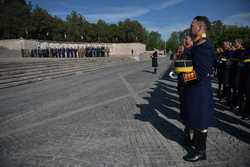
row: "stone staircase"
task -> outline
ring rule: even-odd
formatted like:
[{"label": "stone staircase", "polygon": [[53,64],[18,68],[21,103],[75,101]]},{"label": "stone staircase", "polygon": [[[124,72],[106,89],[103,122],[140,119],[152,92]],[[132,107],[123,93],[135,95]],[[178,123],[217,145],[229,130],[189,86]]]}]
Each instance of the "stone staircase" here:
[{"label": "stone staircase", "polygon": [[78,74],[85,72],[100,70],[104,68],[118,65],[130,63],[135,62],[135,60],[128,57],[98,57],[96,58],[83,58],[79,59],[75,58],[70,59],[48,58],[31,58],[9,59],[0,59],[0,89],[26,84],[39,81],[63,77],[71,75]]}]

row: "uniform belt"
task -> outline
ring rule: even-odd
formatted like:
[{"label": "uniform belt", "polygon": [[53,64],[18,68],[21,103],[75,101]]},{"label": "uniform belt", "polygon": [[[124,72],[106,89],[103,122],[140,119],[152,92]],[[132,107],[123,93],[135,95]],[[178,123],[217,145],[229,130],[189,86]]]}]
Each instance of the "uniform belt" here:
[{"label": "uniform belt", "polygon": [[250,61],[250,59],[244,59],[243,62],[245,63],[249,63]]},{"label": "uniform belt", "polygon": [[193,66],[189,66],[191,67],[176,67],[175,69],[176,73],[188,73],[193,71]]},{"label": "uniform belt", "polygon": [[221,61],[227,61],[229,59],[223,58],[221,58]]}]

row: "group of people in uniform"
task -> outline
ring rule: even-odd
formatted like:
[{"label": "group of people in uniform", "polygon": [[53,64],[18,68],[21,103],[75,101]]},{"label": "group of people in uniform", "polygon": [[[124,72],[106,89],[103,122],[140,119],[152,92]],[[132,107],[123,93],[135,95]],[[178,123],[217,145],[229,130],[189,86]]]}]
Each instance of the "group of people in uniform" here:
[{"label": "group of people in uniform", "polygon": [[242,119],[248,119],[250,114],[250,50],[245,48],[244,47],[242,41],[243,40],[237,39],[232,43],[228,41],[224,41],[222,47],[216,49],[216,53],[218,62],[217,67],[217,75],[219,88],[218,89],[217,95],[219,99],[227,104],[231,109],[235,113],[242,116]]},{"label": "group of people in uniform", "polygon": [[214,109],[213,92],[211,84],[214,79],[218,81],[218,90],[217,94],[218,98],[228,106],[230,106],[233,111],[241,115],[243,119],[248,119],[250,110],[250,51],[244,48],[241,40],[237,39],[233,44],[225,40],[222,48],[218,48],[215,50],[207,37],[206,31],[210,28],[210,20],[205,16],[198,16],[193,19],[191,26],[191,34],[186,36],[182,45],[178,47],[175,53],[173,62],[175,70],[177,74],[177,85],[180,101],[180,117],[184,125],[184,134],[183,145],[192,149],[183,158],[184,160],[193,162],[206,159],[206,146],[208,127],[213,126],[214,118]]},{"label": "group of people in uniform", "polygon": [[73,58],[92,57],[102,57],[109,56],[110,51],[108,47],[85,47],[87,48],[81,47],[76,48],[70,47],[62,47],[52,48],[48,47],[44,48],[36,47],[38,48],[28,49],[21,49],[22,57],[42,57],[61,58]]}]

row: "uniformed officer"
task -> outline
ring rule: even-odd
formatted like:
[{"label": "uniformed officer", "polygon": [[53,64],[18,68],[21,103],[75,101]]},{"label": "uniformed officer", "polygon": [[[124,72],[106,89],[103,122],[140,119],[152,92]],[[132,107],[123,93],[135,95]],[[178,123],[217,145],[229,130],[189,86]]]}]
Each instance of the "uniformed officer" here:
[{"label": "uniformed officer", "polygon": [[233,90],[232,94],[231,103],[231,107],[236,114],[238,114],[240,105],[240,103],[243,93],[243,89],[241,88],[245,87],[243,85],[245,81],[243,80],[245,80],[243,74],[244,76],[244,64],[242,60],[243,60],[243,51],[244,49],[242,45],[242,41],[240,39],[236,39],[235,42],[234,48],[235,48],[232,60],[233,60],[233,65],[231,74],[232,82],[232,90]]},{"label": "uniformed officer", "polygon": [[191,50],[191,54],[193,67],[193,71],[188,73],[183,73],[182,75],[183,81],[185,85],[183,91],[183,100],[182,104],[183,113],[181,117],[185,126],[193,130],[194,134],[192,140],[192,146],[194,146],[193,150],[183,157],[184,160],[189,161],[195,161],[202,160],[206,159],[206,149],[207,131],[208,127],[212,125],[214,107],[212,93],[211,80],[210,76],[215,60],[213,49],[211,44],[206,37],[206,32],[209,27],[210,23],[206,16],[198,16],[193,19],[191,26],[191,31],[193,36],[194,44]]},{"label": "uniformed officer", "polygon": [[184,47],[183,45],[180,45],[177,49],[175,56],[175,60],[178,60],[183,59]]},{"label": "uniformed officer", "polygon": [[249,48],[245,50],[244,51],[244,58],[242,59],[244,64],[243,77],[243,85],[244,83],[243,90],[244,94],[240,96],[243,97],[243,104],[241,103],[240,111],[242,115],[242,119],[249,119],[250,115],[250,74],[250,48]]},{"label": "uniformed officer", "polygon": [[79,57],[82,57],[80,58],[85,57],[85,48],[82,46],[79,50]]},{"label": "uniformed officer", "polygon": [[85,50],[85,57],[89,57],[89,47],[86,47]]},{"label": "uniformed officer", "polygon": [[223,57],[225,60],[223,66],[223,96],[225,99],[228,105],[230,105],[231,91],[231,83],[232,65],[232,58],[233,52],[231,51],[230,44],[228,41],[224,41],[223,44]]},{"label": "uniformed officer", "polygon": [[218,98],[222,98],[223,82],[223,70],[224,64],[226,60],[223,56],[223,49],[221,48],[217,48],[216,50],[217,66],[217,71],[218,87],[217,96]]},{"label": "uniformed officer", "polygon": [[70,56],[70,50],[68,46],[66,49],[66,57],[69,58]]},{"label": "uniformed officer", "polygon": [[66,56],[66,50],[64,46],[62,48],[62,58],[65,58]]},{"label": "uniformed officer", "polygon": [[39,47],[38,50],[38,56],[41,57],[42,57],[43,53],[42,50],[43,49]]},{"label": "uniformed officer", "polygon": [[101,57],[105,57],[105,49],[102,45],[101,50]]},{"label": "uniformed officer", "polygon": [[46,57],[49,57],[49,50],[47,46],[46,49]]},{"label": "uniformed officer", "polygon": [[58,49],[57,47],[58,53],[58,57],[61,58],[62,56],[62,48],[60,46]]},{"label": "uniformed officer", "polygon": [[77,50],[74,46],[73,51],[73,57],[76,58],[77,56]]},{"label": "uniformed officer", "polygon": [[73,58],[74,56],[74,51],[72,47],[70,47],[70,58]]},{"label": "uniformed officer", "polygon": [[[192,56],[191,51],[193,44],[193,42],[191,36],[188,35],[184,38],[183,45],[184,46],[180,46],[178,50],[179,54],[178,58],[181,59],[188,60],[192,60]],[[179,74],[178,77],[177,89],[179,94],[179,99],[181,104],[180,107],[180,114],[182,118],[182,116],[184,111],[183,104],[183,90],[185,87],[182,80],[182,74]],[[185,127],[184,132],[184,140],[183,144],[186,145],[190,145],[191,143],[191,133],[193,133],[192,129],[188,128],[190,127]]]},{"label": "uniformed officer", "polygon": [[186,60],[191,60],[192,58],[191,49],[193,45],[193,42],[191,36],[186,36],[184,40],[183,47],[184,45],[183,58]]},{"label": "uniformed officer", "polygon": [[109,57],[110,53],[110,48],[108,47],[106,47],[106,56]]},{"label": "uniformed officer", "polygon": [[158,55],[157,51],[154,51],[153,55],[151,56],[152,60],[152,66],[154,69],[154,73],[156,74],[157,73],[158,61]]}]

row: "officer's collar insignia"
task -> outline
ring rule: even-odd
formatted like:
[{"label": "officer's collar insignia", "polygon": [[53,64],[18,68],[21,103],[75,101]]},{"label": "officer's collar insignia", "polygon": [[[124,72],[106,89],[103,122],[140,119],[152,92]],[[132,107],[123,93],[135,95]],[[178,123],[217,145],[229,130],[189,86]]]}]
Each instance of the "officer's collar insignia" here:
[{"label": "officer's collar insignia", "polygon": [[195,43],[197,43],[201,40],[204,39],[208,38],[207,37],[206,33],[200,33],[198,34],[197,34],[196,38],[194,40]]}]

